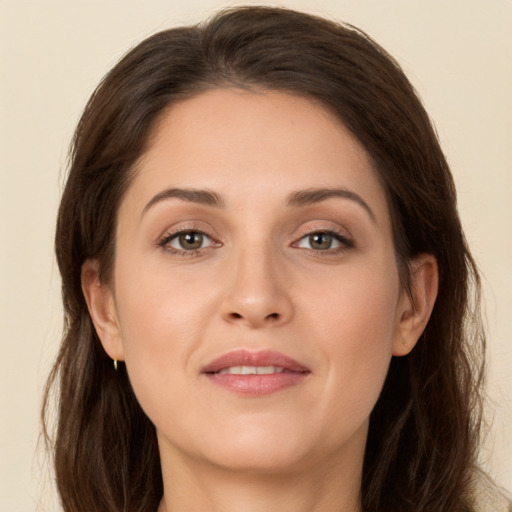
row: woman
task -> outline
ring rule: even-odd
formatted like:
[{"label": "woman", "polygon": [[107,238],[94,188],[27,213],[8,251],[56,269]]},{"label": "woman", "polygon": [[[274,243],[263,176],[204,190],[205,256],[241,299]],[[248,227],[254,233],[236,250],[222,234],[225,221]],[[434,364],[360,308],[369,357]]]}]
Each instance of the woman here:
[{"label": "woman", "polygon": [[378,511],[479,511],[476,461],[481,415],[481,389],[484,341],[478,313],[479,278],[459,223],[452,177],[426,113],[397,63],[367,36],[356,29],[292,11],[258,7],[225,11],[204,25],[161,32],[144,41],[125,56],[104,79],[87,106],[75,134],[71,167],[58,216],[56,251],[63,282],[66,327],[62,347],[48,386],[60,383],[55,458],[58,487],[65,510],[178,512],[183,510]]}]

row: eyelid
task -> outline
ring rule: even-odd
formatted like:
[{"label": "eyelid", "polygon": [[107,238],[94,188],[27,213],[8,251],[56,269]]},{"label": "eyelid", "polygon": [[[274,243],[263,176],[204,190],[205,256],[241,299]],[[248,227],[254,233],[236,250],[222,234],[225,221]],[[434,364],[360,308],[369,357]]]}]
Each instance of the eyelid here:
[{"label": "eyelid", "polygon": [[[354,240],[351,234],[344,230],[334,227],[313,226],[308,228],[301,229],[296,237],[294,242],[290,245],[294,247],[317,253],[319,255],[338,254],[347,250],[355,246]],[[318,233],[331,235],[340,245],[337,247],[323,250],[315,249],[310,249],[297,246],[305,238]]]},{"label": "eyelid", "polygon": [[[190,256],[213,247],[218,247],[222,245],[217,239],[206,230],[195,225],[188,225],[173,229],[169,229],[157,240],[156,245],[161,248],[175,254]],[[180,249],[170,246],[169,242],[185,233],[198,233],[209,239],[211,242],[208,246],[197,249],[188,250]]]},{"label": "eyelid", "polygon": [[[298,248],[320,255],[328,255],[339,254],[355,246],[354,239],[347,229],[343,229],[335,226],[317,225],[300,227],[290,246]],[[217,236],[211,234],[211,230],[205,228],[195,223],[168,229],[157,239],[156,244],[158,247],[166,250],[172,253],[180,255],[192,256],[209,249],[222,246],[224,244],[219,241]],[[169,245],[170,241],[174,240],[183,233],[197,233],[202,235],[210,241],[207,246],[188,250],[176,248]],[[316,249],[298,246],[300,242],[307,237],[318,233],[330,235],[338,242],[338,246],[333,248],[323,249]]]}]

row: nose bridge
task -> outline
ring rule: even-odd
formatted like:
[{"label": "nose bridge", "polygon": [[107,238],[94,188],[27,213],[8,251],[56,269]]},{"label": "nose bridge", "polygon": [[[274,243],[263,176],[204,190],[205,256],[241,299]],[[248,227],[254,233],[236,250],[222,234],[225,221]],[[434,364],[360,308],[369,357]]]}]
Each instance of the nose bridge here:
[{"label": "nose bridge", "polygon": [[287,322],[293,314],[291,301],[286,289],[281,261],[279,255],[269,240],[261,242],[254,241],[244,244],[233,251],[231,267],[228,271],[230,275],[228,291],[223,306],[223,315],[225,319],[231,322],[243,323],[251,327],[257,327],[280,324]]}]

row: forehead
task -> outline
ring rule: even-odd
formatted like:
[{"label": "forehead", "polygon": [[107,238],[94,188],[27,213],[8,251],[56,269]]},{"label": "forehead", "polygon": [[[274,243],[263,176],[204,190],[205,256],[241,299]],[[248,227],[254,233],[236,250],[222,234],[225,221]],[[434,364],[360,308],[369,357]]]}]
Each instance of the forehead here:
[{"label": "forehead", "polygon": [[152,132],[146,152],[137,165],[137,173],[125,200],[130,202],[130,209],[141,211],[152,196],[169,187],[193,187],[213,190],[223,196],[227,205],[242,198],[256,207],[274,200],[281,201],[294,190],[323,187],[341,187],[352,190],[372,202],[379,215],[388,214],[383,190],[374,170],[371,159],[363,147],[335,115],[317,102],[301,97],[281,92],[258,92],[234,89],[214,89],[174,104],[162,113]]}]

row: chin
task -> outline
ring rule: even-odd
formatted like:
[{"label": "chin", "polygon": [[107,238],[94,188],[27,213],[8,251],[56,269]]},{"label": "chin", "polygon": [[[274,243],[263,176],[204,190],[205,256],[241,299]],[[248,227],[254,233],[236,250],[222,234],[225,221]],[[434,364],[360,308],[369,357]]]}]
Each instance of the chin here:
[{"label": "chin", "polygon": [[344,436],[342,427],[334,436],[332,432],[322,432],[317,429],[303,430],[299,425],[281,424],[277,425],[268,420],[264,425],[241,426],[237,428],[226,428],[221,435],[212,429],[211,433],[203,438],[204,446],[195,446],[196,453],[203,461],[224,469],[249,474],[283,474],[303,471],[310,467],[319,467],[325,464],[335,463],[341,459],[363,453],[366,440],[367,428],[365,423],[361,429],[351,435]]},{"label": "chin", "polygon": [[222,469],[251,474],[267,474],[289,472],[301,467],[310,456],[312,451],[318,451],[318,442],[310,443],[304,443],[305,436],[303,431],[293,430],[290,425],[276,425],[275,421],[267,421],[263,424],[258,424],[253,418],[252,422],[232,421],[224,425],[210,424],[208,430],[193,435],[190,428],[187,438],[166,435],[159,432],[159,441],[171,446],[171,452],[177,452],[189,460],[193,460]]},{"label": "chin", "polygon": [[249,474],[280,474],[293,472],[303,467],[307,460],[307,456],[299,447],[295,447],[290,445],[283,447],[279,442],[268,442],[263,445],[259,443],[254,443],[250,445],[243,443],[234,443],[228,448],[220,453],[211,453],[209,461],[215,465],[224,469]]}]

